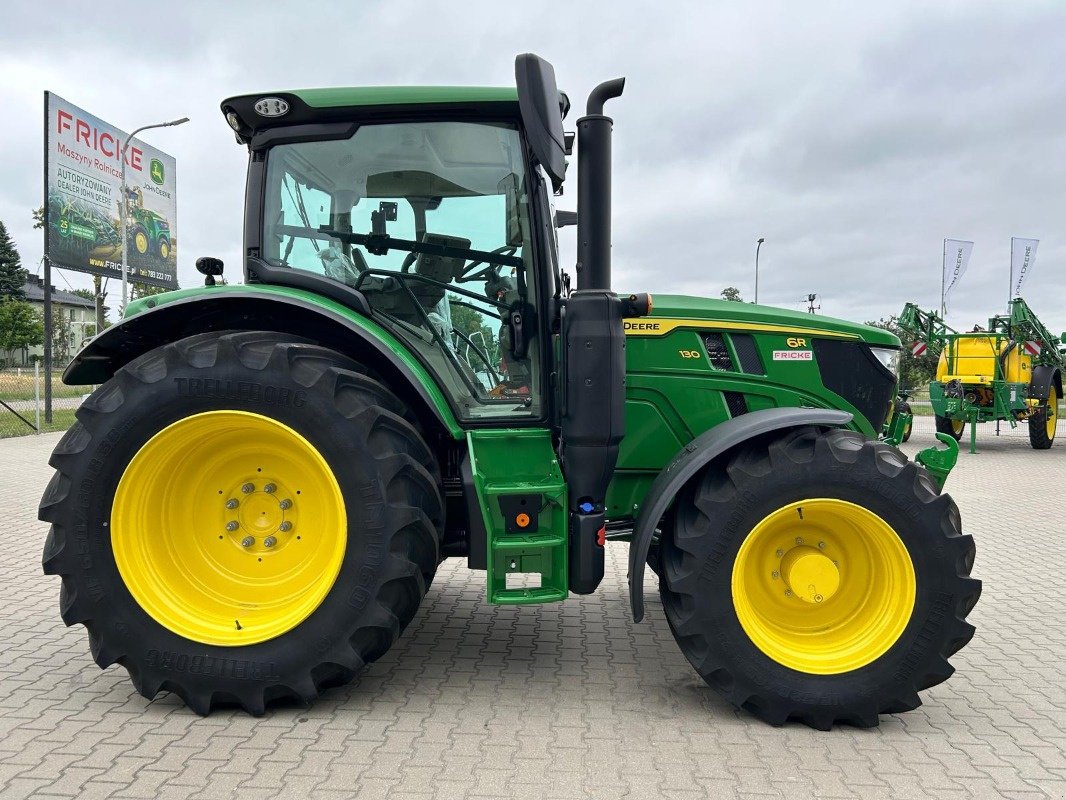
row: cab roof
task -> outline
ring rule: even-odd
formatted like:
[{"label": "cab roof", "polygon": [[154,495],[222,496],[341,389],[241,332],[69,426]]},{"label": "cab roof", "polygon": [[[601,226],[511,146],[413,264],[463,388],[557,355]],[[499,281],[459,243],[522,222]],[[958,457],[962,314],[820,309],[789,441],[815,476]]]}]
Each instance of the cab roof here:
[{"label": "cab roof", "polygon": [[[270,128],[304,124],[349,121],[354,118],[393,113],[428,113],[442,110],[441,105],[462,115],[518,115],[518,90],[514,87],[452,86],[368,86],[287,90],[240,95],[223,100],[221,108],[232,128],[234,124],[228,115],[234,114],[241,127],[235,128],[241,141],[246,141],[256,132]],[[279,113],[261,113],[256,107],[263,100],[274,110],[285,108]]]}]

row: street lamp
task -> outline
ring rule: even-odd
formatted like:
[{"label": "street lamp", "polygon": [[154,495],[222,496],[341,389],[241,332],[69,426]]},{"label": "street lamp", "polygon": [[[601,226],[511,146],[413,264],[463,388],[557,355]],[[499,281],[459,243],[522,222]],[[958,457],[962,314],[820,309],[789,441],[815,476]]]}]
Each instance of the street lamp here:
[{"label": "street lamp", "polygon": [[759,238],[757,241],[757,246],[755,258],[755,282],[754,303],[758,305],[758,284],[759,252],[762,243],[764,242],[764,238]]},{"label": "street lamp", "polygon": [[190,118],[184,117],[179,119],[161,123],[146,125],[136,129],[126,137],[121,153],[121,185],[120,194],[121,242],[121,252],[122,300],[120,314],[124,313],[128,300],[127,232],[127,218],[128,214],[126,172],[126,158],[128,146],[136,134],[149,129],[174,126],[188,122]]}]

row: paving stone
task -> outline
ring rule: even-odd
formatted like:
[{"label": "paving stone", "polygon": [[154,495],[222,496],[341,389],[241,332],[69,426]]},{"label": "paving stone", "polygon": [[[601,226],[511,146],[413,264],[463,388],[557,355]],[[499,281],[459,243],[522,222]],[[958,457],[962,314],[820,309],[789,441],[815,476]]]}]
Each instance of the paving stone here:
[{"label": "paving stone", "polygon": [[[1033,452],[1022,427],[998,437],[982,435],[978,456],[963,453],[947,487],[962,509],[964,528],[978,540],[975,575],[985,581],[984,596],[970,617],[979,630],[972,643],[952,660],[958,671],[950,681],[923,694],[924,706],[908,714],[884,717],[877,731],[842,728],[823,734],[795,724],[773,729],[730,707],[698,678],[676,648],[663,615],[654,576],[646,578],[647,620],[634,625],[628,611],[626,544],[609,546],[607,575],[598,594],[549,606],[493,607],[484,602],[484,577],[457,560],[444,562],[420,612],[398,644],[355,682],[329,692],[310,708],[277,707],[258,720],[231,709],[200,719],[169,694],[148,703],[133,690],[120,667],[99,671],[91,661],[84,628],[64,628],[58,616],[59,580],[41,574],[40,561],[46,526],[36,520],[37,499],[52,474],[45,461],[60,435],[0,440],[0,485],[20,487],[9,496],[7,547],[0,553],[0,797],[163,798],[491,798],[510,796],[531,800],[582,798],[866,798],[875,799],[1066,798],[1066,625],[1066,573],[1062,569],[1062,496],[1030,487],[1066,485],[1066,430],[1051,451]],[[907,452],[933,443],[931,419],[918,418]]]}]

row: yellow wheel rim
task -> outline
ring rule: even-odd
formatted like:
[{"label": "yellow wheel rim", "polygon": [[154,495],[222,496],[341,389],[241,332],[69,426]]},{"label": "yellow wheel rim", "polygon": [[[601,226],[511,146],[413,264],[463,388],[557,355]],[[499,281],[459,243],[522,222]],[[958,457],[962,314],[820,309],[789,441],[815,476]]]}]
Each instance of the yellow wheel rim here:
[{"label": "yellow wheel rim", "polygon": [[162,259],[166,260],[169,256],[169,246],[165,241],[160,243],[160,255]]},{"label": "yellow wheel rim", "polygon": [[917,591],[912,559],[899,536],[878,514],[849,502],[835,499],[811,499],[786,505],[765,517],[747,536],[736,557],[732,574],[733,605],[742,628],[759,650],[776,662],[797,671],[815,674],[836,674],[858,669],[878,659],[900,638],[911,617]]},{"label": "yellow wheel rim", "polygon": [[1057,419],[1057,394],[1054,384],[1049,389],[1048,400],[1046,414],[1046,431],[1048,440],[1054,439],[1056,431]]},{"label": "yellow wheel rim", "polygon": [[966,422],[963,420],[951,419],[951,425],[953,432],[957,435],[961,435],[965,428]]},{"label": "yellow wheel rim", "polygon": [[314,446],[292,428],[259,414],[227,410],[195,414],[168,426],[151,438],[133,457],[119,482],[111,514],[111,543],[122,580],[142,609],[158,623],[184,638],[212,645],[243,646],[270,640],[301,624],[319,605],[335,583],[345,553],[347,533],[344,499],[332,470]]},{"label": "yellow wheel rim", "polygon": [[142,232],[135,233],[134,241],[135,247],[138,253],[142,255],[148,253],[149,244],[147,236]]}]

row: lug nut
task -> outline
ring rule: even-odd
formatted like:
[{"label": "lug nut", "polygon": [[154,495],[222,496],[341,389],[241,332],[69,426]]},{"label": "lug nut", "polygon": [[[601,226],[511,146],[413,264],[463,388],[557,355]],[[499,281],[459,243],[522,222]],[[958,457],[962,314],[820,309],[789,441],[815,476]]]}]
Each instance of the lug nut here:
[{"label": "lug nut", "polygon": [[776,580],[777,579],[779,578],[779,572],[775,570],[775,571],[772,572],[772,578]]},{"label": "lug nut", "polygon": [[239,527],[239,523],[234,520],[226,523],[226,530],[230,532],[235,531]]},{"label": "lug nut", "polygon": [[292,529],[292,523],[288,521],[283,521],[279,526],[280,531],[286,532]]},{"label": "lug nut", "polygon": [[238,500],[232,498],[226,501],[225,508],[232,510],[237,508],[239,504]]},{"label": "lug nut", "polygon": [[824,549],[826,546],[824,541],[820,542],[818,544],[819,549]]},{"label": "lug nut", "polygon": [[786,597],[790,597],[794,594],[793,593],[790,589],[786,589],[784,593]]},{"label": "lug nut", "polygon": [[254,538],[250,536],[245,536],[241,541],[241,545],[246,548],[251,547],[254,543]]},{"label": "lug nut", "polygon": [[800,537],[796,537],[795,542],[798,545],[802,545],[804,540]]},{"label": "lug nut", "polygon": [[292,501],[289,499],[285,499],[280,501],[279,505],[281,510],[286,510],[292,507]]},{"label": "lug nut", "polygon": [[263,543],[265,547],[269,548],[273,547],[277,543],[277,539],[273,536],[269,536],[264,539]]},{"label": "lug nut", "polygon": [[255,489],[254,485],[250,482],[242,485],[241,491],[246,494],[252,493]]},{"label": "lug nut", "polygon": [[776,552],[776,557],[780,558],[783,557],[784,553],[783,549],[778,549]]},{"label": "lug nut", "polygon": [[277,487],[274,483],[267,483],[263,488],[263,492],[271,494],[275,492]]}]

